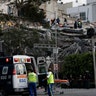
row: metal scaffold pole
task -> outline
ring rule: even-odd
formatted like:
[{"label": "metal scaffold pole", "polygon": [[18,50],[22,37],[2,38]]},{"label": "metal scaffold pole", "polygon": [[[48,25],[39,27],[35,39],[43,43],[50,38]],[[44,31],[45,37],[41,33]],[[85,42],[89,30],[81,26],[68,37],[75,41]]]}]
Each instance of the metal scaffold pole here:
[{"label": "metal scaffold pole", "polygon": [[[58,79],[58,52],[57,39],[57,24],[56,19],[55,21],[55,48],[53,50],[54,60],[56,61],[53,62],[54,66],[54,70],[55,78]],[[56,13],[55,11],[55,19],[57,18]]]}]

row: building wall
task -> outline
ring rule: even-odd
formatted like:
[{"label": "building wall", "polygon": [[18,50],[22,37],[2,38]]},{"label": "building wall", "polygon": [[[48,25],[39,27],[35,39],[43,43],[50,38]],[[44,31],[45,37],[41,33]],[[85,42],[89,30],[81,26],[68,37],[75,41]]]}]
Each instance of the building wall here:
[{"label": "building wall", "polygon": [[87,0],[87,4],[90,4],[96,2],[96,0]]},{"label": "building wall", "polygon": [[92,9],[92,5],[87,5],[86,7],[85,5],[86,11],[86,21],[93,22],[95,22],[91,19],[93,18]]},{"label": "building wall", "polygon": [[95,21],[96,23],[96,5],[95,3],[92,7],[92,18],[93,16],[92,21],[94,22]]},{"label": "building wall", "polygon": [[75,7],[85,4],[86,4],[86,0],[59,0],[56,2],[61,3],[63,2],[63,4],[72,2],[72,6]]},{"label": "building wall", "polygon": [[81,6],[85,4],[86,4],[86,0],[74,0],[73,3],[73,7]]},{"label": "building wall", "polygon": [[8,4],[11,2],[8,2],[12,0],[1,0],[0,3],[0,11],[2,11],[2,13],[7,14],[8,14],[8,10],[9,12],[8,7],[9,9]]},{"label": "building wall", "polygon": [[87,22],[85,21],[96,22],[96,13],[95,15],[96,11],[95,12],[96,8],[96,5],[94,4],[88,4],[90,5],[76,7],[71,8],[67,9],[67,14],[70,14],[70,16],[79,18],[80,14],[80,13],[84,13],[85,11],[86,19],[84,20],[83,21]]},{"label": "building wall", "polygon": [[[4,13],[4,14],[10,14],[14,16],[18,16],[18,11],[15,5],[13,2],[17,0],[0,0],[0,12]],[[26,0],[23,0],[23,1],[26,1]],[[10,10],[9,10],[9,7],[10,7]],[[11,11],[9,12],[9,11]],[[20,1],[20,0],[19,1]],[[12,3],[13,3],[13,4]]]},{"label": "building wall", "polygon": [[62,4],[57,4],[59,12],[61,9],[62,13],[68,14],[67,13],[67,8],[72,8],[73,6],[72,5],[73,3],[71,1],[70,3]]},{"label": "building wall", "polygon": [[58,11],[57,0],[51,0],[47,2],[42,4],[40,7],[40,8],[45,10],[46,14],[46,18],[48,18],[50,20],[58,17]]},{"label": "building wall", "polygon": [[71,8],[73,3],[72,2],[64,4],[58,3],[57,4],[57,0],[51,0],[49,3],[49,1],[44,4],[44,2],[40,7],[40,8],[45,10],[46,14],[47,17],[45,17],[49,19],[49,20],[59,17],[60,20],[60,24],[61,22],[63,25],[64,21],[65,16],[63,15],[67,15],[67,10],[66,12],[67,8]]},{"label": "building wall", "polygon": [[0,11],[5,14],[9,13],[8,12],[8,6],[5,4],[7,3],[3,4],[0,4]]},{"label": "building wall", "polygon": [[58,14],[58,9],[56,0],[54,1],[55,0],[51,0],[51,1],[46,3],[46,10],[47,18],[48,18],[52,19],[57,18]]},{"label": "building wall", "polygon": [[64,17],[65,19],[67,15],[68,16],[67,12],[67,8],[72,8],[72,2],[64,4],[62,4],[58,3],[60,4],[57,4],[58,8],[58,16],[60,19],[60,23],[63,24],[64,22]]}]

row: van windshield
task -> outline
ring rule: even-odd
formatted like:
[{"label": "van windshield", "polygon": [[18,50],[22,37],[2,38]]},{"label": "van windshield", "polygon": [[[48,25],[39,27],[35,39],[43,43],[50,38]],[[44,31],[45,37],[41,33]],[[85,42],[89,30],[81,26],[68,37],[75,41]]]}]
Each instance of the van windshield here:
[{"label": "van windshield", "polygon": [[16,64],[15,67],[17,75],[26,74],[26,69],[25,64]]}]

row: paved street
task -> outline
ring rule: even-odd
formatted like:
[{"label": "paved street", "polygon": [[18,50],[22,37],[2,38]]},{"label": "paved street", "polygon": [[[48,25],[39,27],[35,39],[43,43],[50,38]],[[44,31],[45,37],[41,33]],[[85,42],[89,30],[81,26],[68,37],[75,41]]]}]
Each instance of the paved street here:
[{"label": "paved street", "polygon": [[[56,88],[54,92],[54,96],[96,96],[96,89],[66,89]],[[38,92],[38,96],[48,96],[48,95],[44,93],[44,89],[39,89]]]},{"label": "paved street", "polygon": [[[56,88],[54,92],[54,96],[96,96],[96,88],[94,89],[66,89]],[[44,89],[38,89],[37,91],[38,95],[36,96],[48,96],[44,91]],[[9,95],[12,96],[18,96],[16,95]],[[20,96],[22,95],[17,95]]]}]

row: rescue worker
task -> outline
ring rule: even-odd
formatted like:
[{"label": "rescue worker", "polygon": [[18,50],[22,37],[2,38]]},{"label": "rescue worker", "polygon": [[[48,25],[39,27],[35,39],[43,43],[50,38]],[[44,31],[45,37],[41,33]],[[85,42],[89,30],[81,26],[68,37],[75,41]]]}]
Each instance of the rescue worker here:
[{"label": "rescue worker", "polygon": [[35,72],[33,70],[29,69],[28,72],[28,80],[29,92],[30,96],[37,96],[36,84],[37,82],[37,76]]},{"label": "rescue worker", "polygon": [[43,79],[44,80],[48,79],[47,80],[48,90],[48,94],[49,96],[53,96],[53,90],[54,80],[54,76],[51,70],[51,68],[48,69],[47,78]]}]

